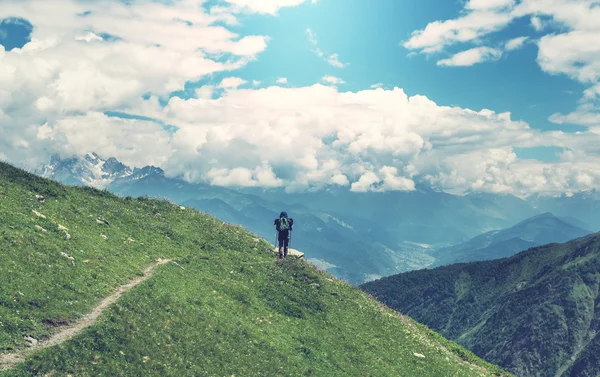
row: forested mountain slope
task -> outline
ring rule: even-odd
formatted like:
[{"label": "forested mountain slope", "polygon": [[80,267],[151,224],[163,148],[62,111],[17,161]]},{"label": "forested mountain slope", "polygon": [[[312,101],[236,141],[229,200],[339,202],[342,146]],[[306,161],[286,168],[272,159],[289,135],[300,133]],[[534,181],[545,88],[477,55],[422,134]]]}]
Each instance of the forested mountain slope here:
[{"label": "forested mountain slope", "polygon": [[451,265],[429,270],[412,271],[367,283],[361,287],[389,306],[412,317],[471,350],[480,357],[498,364],[522,377],[597,377],[600,373],[598,355],[600,351],[600,339],[597,335],[600,325],[600,234],[594,234],[562,244],[552,244],[529,249],[509,258],[490,261]]}]

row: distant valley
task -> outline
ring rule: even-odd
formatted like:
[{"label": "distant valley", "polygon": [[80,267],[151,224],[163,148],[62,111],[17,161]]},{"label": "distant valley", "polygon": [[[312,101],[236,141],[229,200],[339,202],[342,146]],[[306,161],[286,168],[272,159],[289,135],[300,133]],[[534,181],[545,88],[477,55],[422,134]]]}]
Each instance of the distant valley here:
[{"label": "distant valley", "polygon": [[[475,193],[459,196],[433,190],[421,183],[413,192],[354,193],[343,187],[330,187],[314,192],[289,193],[282,189],[240,188],[228,188],[199,183],[190,183],[179,177],[168,177],[161,168],[150,166],[139,168],[126,166],[114,158],[105,159],[93,152],[85,156],[65,158],[55,156],[35,173],[71,185],[86,185],[105,189],[123,196],[144,196],[165,198],[182,205],[192,207],[231,223],[241,225],[271,242],[276,241],[272,221],[284,208],[297,220],[291,242],[295,248],[307,251],[307,258],[336,276],[355,284],[398,273],[457,261],[452,250],[473,244],[472,239],[479,240],[503,229],[508,229],[523,221],[544,213],[556,211],[561,214],[565,229],[552,229],[544,240],[564,241],[563,236],[579,235],[579,228],[591,231],[600,228],[600,212],[593,213],[587,209],[600,206],[600,197],[592,192],[567,197],[553,198],[537,197],[525,200],[511,195],[498,195]],[[490,238],[488,246],[497,247],[507,256],[538,243],[515,239],[501,240],[506,244],[496,244],[499,236]],[[476,251],[481,249],[481,243],[477,243]]]},{"label": "distant valley", "polygon": [[488,232],[473,238],[468,241],[449,247],[441,248],[430,253],[436,260],[429,268],[456,263],[497,259],[511,256],[530,247],[559,242],[565,242],[592,233],[590,230],[584,229],[570,223],[568,219],[559,219],[551,213],[545,213],[525,220],[507,229]]}]

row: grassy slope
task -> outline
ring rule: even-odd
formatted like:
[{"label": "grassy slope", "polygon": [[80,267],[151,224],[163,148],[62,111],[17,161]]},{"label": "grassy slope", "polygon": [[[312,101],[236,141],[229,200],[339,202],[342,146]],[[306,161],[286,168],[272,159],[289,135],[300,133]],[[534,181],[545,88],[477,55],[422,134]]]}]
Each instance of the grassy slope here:
[{"label": "grassy slope", "polygon": [[[108,193],[86,188],[69,188],[25,173],[0,162],[0,354],[25,347],[23,336],[45,339],[59,324],[76,320],[117,287],[140,274],[140,270],[157,258],[175,258],[184,270],[170,264],[160,267],[151,279],[127,293],[101,317],[100,321],[69,342],[37,352],[14,370],[0,372],[0,376],[66,375],[91,376],[298,376],[482,376],[506,374],[424,327],[384,307],[364,293],[302,261],[277,264],[267,242],[256,242],[252,234],[192,210],[184,210],[165,201],[118,198]],[[46,195],[46,204],[40,204],[35,198],[36,193]],[[65,226],[72,237],[68,241],[58,224]],[[40,211],[47,219],[36,216],[31,210]],[[108,225],[97,223],[98,218],[108,221]],[[60,253],[76,258],[72,262]],[[415,357],[414,353],[424,354],[425,358]],[[36,229],[37,224],[48,231]]]},{"label": "grassy slope", "polygon": [[600,371],[597,356],[600,340],[596,335],[600,329],[600,316],[597,311],[600,300],[600,232],[563,244],[552,244],[529,249],[510,258],[491,261],[451,265],[429,270],[414,271],[367,283],[361,287],[393,308],[408,314],[449,338],[455,340],[480,356],[505,367],[519,376],[543,377],[548,376],[575,377],[596,377]]}]

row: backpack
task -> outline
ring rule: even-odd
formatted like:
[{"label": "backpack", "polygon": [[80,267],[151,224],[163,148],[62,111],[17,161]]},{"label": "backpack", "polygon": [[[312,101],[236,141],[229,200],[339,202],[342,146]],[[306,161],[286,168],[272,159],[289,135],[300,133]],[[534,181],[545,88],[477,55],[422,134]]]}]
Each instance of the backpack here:
[{"label": "backpack", "polygon": [[290,225],[288,218],[284,217],[281,217],[279,220],[278,227],[278,231],[284,231],[289,229]]}]

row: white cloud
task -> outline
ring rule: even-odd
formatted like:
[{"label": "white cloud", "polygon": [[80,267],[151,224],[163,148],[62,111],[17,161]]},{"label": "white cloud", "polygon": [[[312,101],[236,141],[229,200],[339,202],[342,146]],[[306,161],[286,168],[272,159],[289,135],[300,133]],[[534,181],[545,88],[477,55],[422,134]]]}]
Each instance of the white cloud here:
[{"label": "white cloud", "polygon": [[596,83],[600,80],[600,42],[600,30],[598,31],[572,31],[567,33],[547,35],[541,38],[539,42],[539,47],[538,62],[544,71],[555,74],[565,74],[580,82],[589,84]]},{"label": "white cloud", "polygon": [[[319,47],[316,47],[313,51],[318,57],[323,58],[331,65],[338,68],[342,68],[348,64],[343,63],[339,61],[339,54],[335,53],[331,54],[327,59],[324,53]],[[315,32],[311,29],[307,27],[306,31],[309,41],[309,42],[315,46],[318,46],[318,40]]]},{"label": "white cloud", "polygon": [[[210,74],[238,69],[266,48],[267,36],[239,36],[215,21],[231,24],[237,14],[229,8],[205,10],[194,0],[169,3],[142,2],[127,6],[119,2],[31,1],[5,3],[0,9],[0,16],[15,15],[29,19],[35,27],[32,41],[21,49],[0,52],[0,145],[1,157],[29,168],[47,160],[46,153],[80,154],[95,151],[104,156],[114,156],[128,164],[139,166],[151,164],[163,167],[168,175],[220,185],[284,187],[290,190],[317,189],[331,184],[350,187],[354,190],[413,190],[414,182],[425,179],[437,187],[458,192],[468,190],[522,193],[572,191],[600,184],[600,127],[587,120],[590,130],[578,133],[544,132],[530,128],[526,123],[512,120],[509,113],[441,106],[421,95],[409,97],[400,88],[340,92],[335,86],[318,84],[296,88],[274,86],[258,88],[229,73],[221,83],[197,88],[193,99],[171,98],[164,108],[160,103],[169,93]],[[579,52],[569,50],[560,39],[540,40],[544,65],[549,70],[589,82],[590,96],[595,96],[595,49],[585,45],[582,31]],[[558,164],[517,160],[512,147],[553,146],[569,149]],[[153,118],[158,122],[108,117],[102,113],[109,110]],[[117,35],[121,40],[76,37],[87,31]],[[588,18],[564,14],[563,20],[591,28]],[[584,120],[595,109],[583,106],[578,111]],[[227,88],[219,99],[212,96],[217,87]],[[177,126],[177,132],[167,132],[161,124]],[[75,15],[91,8],[92,13],[84,19]],[[567,50],[565,56],[555,56],[551,49]]]},{"label": "white cloud", "polygon": [[592,100],[598,97],[600,97],[600,82],[588,88],[584,91],[584,99],[588,100]]},{"label": "white cloud", "polygon": [[382,83],[378,83],[370,85],[371,90],[372,89],[383,88],[384,84]]},{"label": "white cloud", "polygon": [[351,191],[356,192],[363,192],[372,191],[376,192],[389,191],[411,191],[415,190],[415,183],[409,178],[398,176],[398,171],[397,167],[385,166],[378,170],[379,175],[371,171],[367,171],[362,174],[358,180],[351,185]]},{"label": "white cloud", "polygon": [[[30,140],[40,146],[54,146],[50,149],[57,149],[66,155],[77,154],[82,155],[84,150],[96,152],[104,156],[114,156],[120,160],[132,165],[139,166],[151,165],[160,166],[165,164],[172,152],[170,143],[171,135],[155,122],[109,117],[99,112],[89,112],[84,115],[63,117],[50,124],[46,123],[40,127],[31,127]],[[34,158],[46,158],[49,156],[41,156],[37,150]],[[34,137],[32,131],[37,131]],[[5,126],[0,123],[0,128]]]},{"label": "white cloud", "polygon": [[235,168],[231,169],[223,168],[214,168],[208,171],[207,177],[211,184],[221,186],[248,187],[282,187],[283,181],[277,178],[270,167],[266,166],[261,166],[252,170],[247,168]]},{"label": "white cloud", "polygon": [[445,21],[436,21],[427,25],[425,29],[413,32],[411,38],[403,44],[405,48],[420,50],[427,53],[439,52],[446,46],[456,43],[473,41],[485,34],[502,29],[511,22],[512,19],[510,15],[501,10],[478,9],[470,12],[464,16],[456,19]]},{"label": "white cloud", "polygon": [[336,53],[333,54],[328,57],[327,61],[328,63],[333,66],[338,68],[342,68],[346,66],[347,64],[339,61],[339,55]]},{"label": "white cloud", "polygon": [[103,41],[103,38],[99,36],[92,32],[87,31],[89,32],[82,33],[75,36],[75,40],[80,41],[92,42],[93,41]]},{"label": "white cloud", "polygon": [[[565,75],[585,85],[581,101],[588,106],[580,107],[573,114],[566,116],[556,114],[552,116],[553,121],[562,122],[568,118],[577,120],[594,118],[600,110],[600,43],[600,8],[596,0],[522,0],[517,3],[499,0],[473,1],[466,3],[463,14],[454,19],[431,22],[424,29],[413,32],[411,38],[403,44],[406,48],[430,54],[443,51],[446,46],[457,44],[472,43],[475,47],[449,58],[438,61],[438,65],[467,65],[497,57],[499,49],[487,55],[480,52],[490,52],[487,47],[476,46],[486,37],[492,33],[504,29],[515,20],[526,17],[530,18],[531,24],[536,31],[545,33],[538,41],[538,52],[537,61],[541,69],[548,74]],[[508,51],[521,47],[525,40],[514,39],[504,42],[504,48]]]},{"label": "white cloud", "polygon": [[469,66],[486,61],[495,60],[499,59],[502,55],[502,51],[500,50],[488,47],[477,47],[464,51],[460,52],[447,59],[443,59],[437,62],[437,65],[444,66]]},{"label": "white cloud", "polygon": [[231,89],[238,88],[238,87],[247,83],[247,81],[238,77],[227,77],[229,78],[224,78],[219,85],[220,88]]},{"label": "white cloud", "polygon": [[214,92],[214,87],[210,85],[206,85],[196,89],[195,92],[196,98],[210,99],[212,96]]},{"label": "white cloud", "polygon": [[257,85],[258,87],[261,83],[261,81],[257,80],[253,80],[252,83],[252,85],[256,87]]},{"label": "white cloud", "polygon": [[276,83],[281,84],[286,84],[288,83],[288,79],[284,77],[283,77],[276,79]]},{"label": "white cloud", "polygon": [[539,17],[535,17],[535,15],[533,18],[532,16],[530,21],[532,26],[536,31],[540,31],[543,29],[543,25],[542,21]]},{"label": "white cloud", "polygon": [[[354,191],[410,190],[415,180],[426,179],[437,187],[458,192],[466,190],[523,193],[571,190],[579,187],[576,179],[569,179],[561,186],[550,185],[550,171],[559,174],[575,167],[591,177],[600,176],[600,162],[580,164],[594,156],[594,144],[600,141],[600,136],[592,131],[575,134],[535,131],[523,122],[511,120],[508,113],[497,114],[489,110],[476,111],[452,107],[439,106],[423,96],[408,97],[402,90],[365,90],[358,92],[339,92],[333,87],[314,85],[310,87],[292,88],[271,87],[258,90],[240,89],[230,91],[218,100],[172,99],[166,109],[145,114],[149,116],[166,116],[161,120],[182,128],[173,136],[172,145],[177,154],[171,157],[165,167],[170,174],[188,174],[191,180],[204,180],[209,169],[215,168],[231,170],[237,167],[252,170],[265,164],[272,167],[285,186],[293,190],[300,190],[332,184],[350,184]],[[556,164],[517,160],[512,147],[530,147],[540,145],[552,145],[582,151],[575,161]],[[275,144],[271,135],[276,133],[281,135]],[[473,161],[481,161],[479,167],[472,168]],[[205,161],[214,161],[218,166],[208,165]]]},{"label": "white cloud", "polygon": [[488,9],[503,8],[508,7],[514,5],[515,0],[469,0],[466,6],[467,9],[479,10]]},{"label": "white cloud", "polygon": [[[600,132],[589,131],[577,134],[535,131],[522,122],[511,120],[509,114],[441,106],[422,96],[407,96],[401,89],[340,92],[334,87],[317,84],[309,87],[289,88],[274,86],[258,89],[232,88],[215,100],[208,95],[185,100],[174,96],[164,109],[155,97],[139,101],[126,112],[155,118],[179,128],[174,134],[165,131],[159,123],[113,118],[91,112],[84,116],[63,116],[43,126],[35,125],[35,118],[18,120],[0,118],[0,127],[8,136],[0,140],[0,150],[13,161],[27,161],[42,150],[81,154],[94,150],[104,156],[114,156],[129,164],[141,166],[150,163],[164,168],[168,175],[181,175],[191,181],[204,181],[217,185],[284,187],[290,190],[302,190],[333,185],[349,186],[355,191],[413,190],[415,180],[427,179],[433,186],[458,192],[466,190],[523,193],[569,190],[586,187],[600,175],[600,155],[593,147],[600,141]],[[555,145],[579,152],[573,160],[552,164],[519,161],[512,152],[512,147],[529,147],[538,145]],[[558,186],[550,182],[553,173],[565,177]],[[210,88],[197,91],[210,93]]]},{"label": "white cloud", "polygon": [[308,34],[309,42],[312,44],[317,45],[318,43],[318,42],[316,38],[316,34],[309,28],[307,28],[306,30],[307,36]]},{"label": "white cloud", "polygon": [[514,38],[510,40],[505,43],[505,49],[508,51],[516,50],[519,49],[524,46],[525,42],[530,38],[525,36],[524,37],[520,37]]},{"label": "white cloud", "polygon": [[[305,0],[224,0],[236,7],[252,12],[265,14],[276,15],[279,9],[286,7],[292,7],[297,6],[305,2]],[[314,3],[317,1],[313,0],[310,2]]]},{"label": "white cloud", "polygon": [[350,182],[346,176],[342,174],[337,174],[331,178],[331,183],[341,186],[348,186]]},{"label": "white cloud", "polygon": [[376,174],[370,171],[367,171],[360,177],[358,181],[352,183],[351,187],[351,191],[356,192],[366,192],[372,190],[372,186],[376,183],[379,183],[381,180]]},{"label": "white cloud", "polygon": [[[145,2],[130,6],[115,1],[82,2],[67,0],[51,3],[38,0],[25,0],[4,4],[0,9],[0,17],[13,16],[27,18],[34,26],[31,41],[22,48],[0,54],[0,107],[12,109],[9,116],[20,117],[33,111],[43,111],[42,118],[52,118],[66,113],[108,109],[114,110],[132,103],[147,92],[163,96],[173,91],[182,89],[187,81],[195,81],[209,74],[240,68],[266,48],[266,36],[240,36],[212,23],[221,18],[207,14],[200,6],[188,1],[175,3],[171,5]],[[104,30],[120,37],[115,41],[105,41],[96,34]],[[231,54],[231,58],[226,61],[216,61],[208,57],[208,53]],[[84,18],[76,15],[89,10],[90,14]],[[188,20],[192,25],[173,20],[177,18]]]},{"label": "white cloud", "polygon": [[415,190],[415,183],[411,179],[404,177],[398,175],[398,168],[389,166],[385,166],[379,170],[381,175],[383,183],[380,189],[384,191],[390,190],[397,191],[411,191]]},{"label": "white cloud", "polygon": [[580,111],[573,112],[569,114],[564,115],[557,113],[552,114],[549,118],[549,121],[559,124],[572,124],[588,126],[593,127],[600,127],[600,112],[593,112],[583,109]]},{"label": "white cloud", "polygon": [[333,76],[329,75],[325,75],[327,76],[322,77],[322,81],[332,84],[343,84],[346,82],[340,78]]}]

